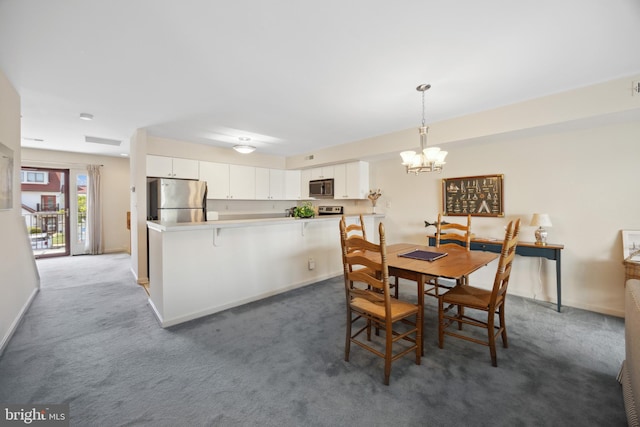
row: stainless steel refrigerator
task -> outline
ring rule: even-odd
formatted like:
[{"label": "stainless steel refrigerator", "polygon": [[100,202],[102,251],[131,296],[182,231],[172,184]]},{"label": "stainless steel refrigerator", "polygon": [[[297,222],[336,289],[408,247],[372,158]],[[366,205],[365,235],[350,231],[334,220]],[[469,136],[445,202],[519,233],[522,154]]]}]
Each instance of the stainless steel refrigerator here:
[{"label": "stainless steel refrigerator", "polygon": [[207,187],[206,182],[192,180],[174,179],[153,179],[148,182],[148,219],[153,220],[158,220],[162,222],[197,222],[206,221],[206,209]]}]

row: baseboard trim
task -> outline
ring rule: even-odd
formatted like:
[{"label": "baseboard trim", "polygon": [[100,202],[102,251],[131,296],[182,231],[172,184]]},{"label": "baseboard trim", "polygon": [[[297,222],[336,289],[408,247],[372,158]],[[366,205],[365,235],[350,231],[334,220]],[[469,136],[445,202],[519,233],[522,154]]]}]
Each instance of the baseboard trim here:
[{"label": "baseboard trim", "polygon": [[150,297],[148,300],[148,301],[156,318],[160,325],[160,326],[164,328],[164,320],[151,299]]},{"label": "baseboard trim", "polygon": [[39,287],[34,289],[26,302],[10,326],[6,335],[2,339],[0,343],[0,357],[3,353],[10,340],[13,336],[15,332],[20,324],[38,292],[39,292]]}]

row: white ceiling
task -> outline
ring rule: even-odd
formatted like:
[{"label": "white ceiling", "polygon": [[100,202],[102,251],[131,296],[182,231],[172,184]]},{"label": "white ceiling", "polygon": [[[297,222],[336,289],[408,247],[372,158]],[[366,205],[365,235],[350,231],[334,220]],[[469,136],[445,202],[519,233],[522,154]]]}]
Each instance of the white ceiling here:
[{"label": "white ceiling", "polygon": [[[459,1],[409,0],[327,0],[311,2],[296,0],[179,0],[0,0],[0,67],[22,97],[22,146],[111,155],[129,152],[129,139],[137,128],[146,128],[153,135],[225,147],[233,146],[241,135],[251,137],[259,152],[284,156],[308,153],[321,148],[415,127],[421,123],[421,97],[414,87],[427,82],[434,87],[426,93],[427,123],[640,73],[640,0],[543,0],[523,2],[509,0]],[[122,140],[121,146],[86,143],[85,136]],[[89,122],[78,119],[82,111],[96,116]]]}]

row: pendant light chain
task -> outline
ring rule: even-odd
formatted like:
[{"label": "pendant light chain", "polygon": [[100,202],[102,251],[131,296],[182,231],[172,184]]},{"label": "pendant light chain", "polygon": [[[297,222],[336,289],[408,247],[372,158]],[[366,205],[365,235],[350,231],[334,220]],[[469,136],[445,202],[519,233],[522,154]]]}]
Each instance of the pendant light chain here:
[{"label": "pendant light chain", "polygon": [[425,127],[425,90],[423,90],[422,93],[422,127]]}]

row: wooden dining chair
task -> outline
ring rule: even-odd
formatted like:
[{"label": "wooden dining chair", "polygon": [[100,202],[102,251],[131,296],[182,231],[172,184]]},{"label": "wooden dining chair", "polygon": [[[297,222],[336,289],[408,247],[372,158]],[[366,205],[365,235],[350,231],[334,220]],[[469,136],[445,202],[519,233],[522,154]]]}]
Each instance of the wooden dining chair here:
[{"label": "wooden dining chair", "polygon": [[[490,290],[459,284],[438,297],[439,337],[439,347],[443,348],[445,335],[448,335],[484,345],[489,346],[492,364],[497,367],[496,344],[496,336],[501,335],[504,348],[508,347],[507,335],[504,311],[509,280],[516,249],[520,225],[520,219],[508,223],[495,277],[493,286]],[[481,340],[462,332],[462,324],[466,324],[487,329],[488,335],[488,341]],[[474,313],[482,312],[486,313],[486,320],[479,320],[476,314],[473,318],[465,313],[466,308],[474,310]],[[457,324],[460,331],[454,332],[447,329],[453,324]],[[457,307],[456,313],[449,313]],[[494,320],[498,315],[498,325]]]},{"label": "wooden dining chair", "polygon": [[[436,243],[436,247],[457,247],[461,246],[470,252],[471,244],[471,215],[467,215],[467,224],[449,223],[444,224],[441,212],[438,216],[436,235],[435,237]],[[437,298],[442,290],[448,290],[457,284],[463,285],[468,284],[468,276],[464,276],[455,283],[444,279],[435,277],[430,279],[426,282],[425,295],[431,296]],[[448,243],[443,243],[444,239]]]},{"label": "wooden dining chair", "polygon": [[[443,223],[442,214],[439,212],[436,233],[436,247],[455,245],[462,246],[470,250],[472,233],[471,232],[471,215],[467,215],[467,224],[449,223]],[[449,242],[445,243],[441,240],[445,240],[449,241],[452,240],[455,242]]]},{"label": "wooden dining chair", "polygon": [[[384,384],[389,385],[392,362],[415,351],[415,362],[418,366],[421,362],[423,313],[419,305],[392,298],[390,291],[384,225],[379,223],[379,244],[374,244],[357,235],[347,236],[347,228],[344,218],[340,222],[340,231],[345,285],[347,318],[345,348],[345,361],[349,361],[351,342],[384,359]],[[374,326],[384,332],[384,342],[376,336],[373,342],[371,331]],[[394,344],[402,340],[410,343],[394,353]],[[366,340],[360,338],[362,333],[366,333]]]},{"label": "wooden dining chair", "polygon": [[[364,222],[363,214],[359,214],[359,224],[350,224],[346,225],[347,236],[360,235],[363,239],[367,240],[365,227]],[[390,284],[390,286],[394,291],[394,296],[397,300],[399,291],[397,280],[395,284]],[[346,219],[343,214],[342,219],[346,223]]]},{"label": "wooden dining chair", "polygon": [[363,216],[361,213],[359,216],[359,223],[350,224],[346,225],[346,217],[343,215],[341,220],[345,221],[346,226],[346,230],[347,236],[360,235],[363,239],[367,240],[366,233]]}]

